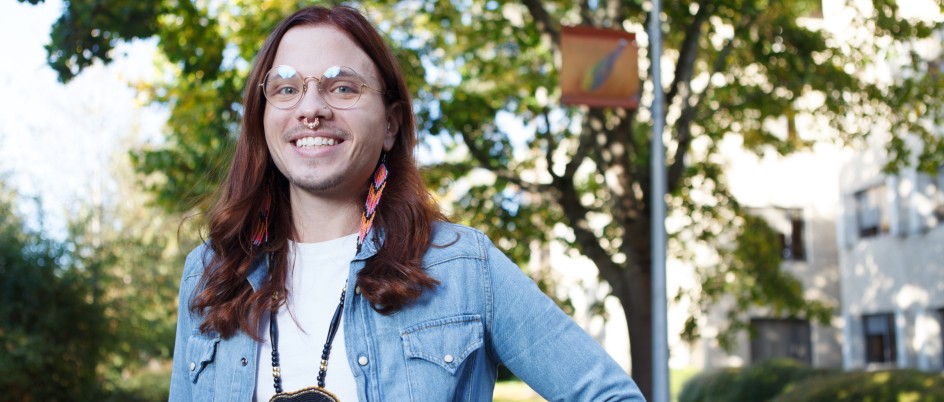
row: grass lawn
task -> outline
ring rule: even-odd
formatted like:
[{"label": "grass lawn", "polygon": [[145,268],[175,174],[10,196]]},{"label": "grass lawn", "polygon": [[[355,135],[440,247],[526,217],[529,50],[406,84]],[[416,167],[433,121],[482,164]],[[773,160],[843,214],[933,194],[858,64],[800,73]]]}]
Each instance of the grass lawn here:
[{"label": "grass lawn", "polygon": [[[542,402],[546,401],[535,392],[526,384],[520,381],[514,380],[510,381],[501,381],[496,383],[493,399],[494,402]],[[681,388],[686,381],[699,372],[699,370],[694,368],[684,368],[682,369],[672,369],[670,375],[670,393],[672,401],[676,401]]]},{"label": "grass lawn", "polygon": [[526,384],[517,380],[511,381],[501,381],[496,383],[493,398],[493,402],[542,402],[546,401],[535,392]]}]

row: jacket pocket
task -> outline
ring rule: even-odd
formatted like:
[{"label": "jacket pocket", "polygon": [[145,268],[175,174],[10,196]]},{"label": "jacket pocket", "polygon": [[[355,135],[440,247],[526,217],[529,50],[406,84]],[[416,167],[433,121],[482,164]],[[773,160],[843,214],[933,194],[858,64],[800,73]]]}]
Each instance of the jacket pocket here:
[{"label": "jacket pocket", "polygon": [[457,371],[471,354],[483,346],[483,325],[480,315],[460,315],[425,322],[409,327],[401,331],[401,337],[409,366],[417,360],[427,362],[437,366],[451,375],[455,375]]},{"label": "jacket pocket", "polygon": [[[220,338],[219,336],[208,336],[201,333],[196,335],[192,335],[188,338],[187,347],[187,352],[189,376],[192,383],[196,384],[201,377],[206,377],[209,373],[204,374],[205,371],[212,371],[207,368],[214,360],[215,355]],[[213,380],[206,378],[204,382]]]}]

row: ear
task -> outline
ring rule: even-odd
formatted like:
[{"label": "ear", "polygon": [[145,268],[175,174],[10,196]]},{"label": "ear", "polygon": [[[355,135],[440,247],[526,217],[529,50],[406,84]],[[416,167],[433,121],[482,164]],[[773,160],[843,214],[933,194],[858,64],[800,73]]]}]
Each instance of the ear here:
[{"label": "ear", "polygon": [[398,103],[394,103],[387,108],[386,118],[387,124],[385,127],[384,142],[384,151],[390,151],[394,145],[398,134],[402,119],[401,110],[401,105]]}]

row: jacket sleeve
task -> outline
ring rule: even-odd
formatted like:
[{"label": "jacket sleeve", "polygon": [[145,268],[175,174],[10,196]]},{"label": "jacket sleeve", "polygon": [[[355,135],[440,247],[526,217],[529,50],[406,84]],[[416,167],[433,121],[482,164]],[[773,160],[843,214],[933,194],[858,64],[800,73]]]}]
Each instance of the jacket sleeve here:
[{"label": "jacket sleeve", "polygon": [[644,402],[644,398],[636,385],[626,372],[611,358],[603,348],[568,316],[527,277],[519,267],[487,240],[486,253],[492,292],[490,336],[494,353],[499,361],[548,401],[621,401]]},{"label": "jacket sleeve", "polygon": [[190,302],[195,285],[199,280],[199,276],[203,270],[205,246],[201,246],[192,251],[187,257],[180,283],[178,298],[178,315],[173,356],[173,361],[169,397],[169,401],[174,402],[192,401],[192,384],[189,374],[189,364],[187,360],[187,344],[194,325],[193,317],[190,311]]}]

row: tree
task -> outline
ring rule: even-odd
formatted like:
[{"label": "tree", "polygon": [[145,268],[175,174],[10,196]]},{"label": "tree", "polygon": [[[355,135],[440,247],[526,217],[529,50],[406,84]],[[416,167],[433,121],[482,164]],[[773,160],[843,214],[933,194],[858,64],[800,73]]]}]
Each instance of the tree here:
[{"label": "tree", "polygon": [[[104,193],[100,201],[81,204],[72,210],[67,243],[72,265],[94,279],[93,298],[107,324],[101,331],[109,341],[102,349],[102,357],[98,364],[103,391],[114,400],[166,400],[169,387],[169,377],[162,373],[162,380],[168,380],[154,389],[145,389],[129,379],[145,377],[152,367],[168,361],[173,355],[178,289],[186,252],[196,246],[200,238],[180,215],[168,213],[153,204],[153,195],[136,185],[136,174],[131,168],[127,151],[129,144],[113,157],[110,179],[114,182],[96,190]],[[178,232],[187,232],[178,243]]]},{"label": "tree", "polygon": [[126,193],[108,199],[123,201],[106,208],[85,205],[78,208],[75,218],[69,223],[69,238],[63,242],[45,238],[42,230],[33,230],[15,211],[17,195],[0,181],[0,339],[0,401],[60,400],[91,401],[116,400],[166,400],[167,384],[159,386],[159,390],[138,389],[130,379],[151,363],[170,359],[173,348],[177,289],[184,256],[174,241],[179,219],[144,206],[147,194],[135,193],[135,186],[118,186]]},{"label": "tree", "polygon": [[[431,185],[441,190],[458,181],[470,182],[468,191],[456,198],[458,219],[484,229],[519,260],[526,258],[521,239],[543,242],[559,240],[590,259],[623,307],[629,327],[634,376],[648,396],[651,382],[650,211],[654,198],[649,171],[650,111],[646,106],[654,84],[665,86],[669,213],[688,222],[675,236],[712,245],[730,262],[747,255],[732,245],[752,241],[751,221],[726,189],[716,143],[729,136],[742,136],[745,147],[753,152],[786,154],[808,148],[814,140],[856,141],[880,123],[890,128],[889,169],[914,162],[927,169],[944,161],[940,136],[942,83],[910,45],[940,32],[940,23],[904,19],[895,0],[874,0],[853,10],[849,30],[867,33],[838,39],[827,30],[810,28],[800,22],[817,11],[820,1],[714,0],[664,2],[661,19],[665,40],[666,83],[652,83],[646,47],[640,51],[644,105],[637,110],[560,107],[557,80],[561,25],[584,25],[636,31],[642,41],[650,4],[641,0],[523,1],[519,3],[478,0],[461,1],[358,2],[392,39],[415,94],[422,135],[447,151],[445,161],[427,167]],[[95,7],[112,11],[101,21],[76,17],[89,14],[90,6],[71,2],[56,26],[49,59],[53,66],[63,65],[65,79],[95,59],[107,60],[109,46],[116,41],[155,35],[177,78],[150,87],[156,100],[174,106],[166,144],[136,153],[138,170],[148,175],[162,205],[179,211],[182,199],[202,198],[219,180],[223,158],[237,128],[239,95],[248,65],[264,34],[286,11],[299,6],[238,1],[228,4],[150,0],[151,11],[144,20],[121,20],[133,3],[128,0],[112,0]],[[746,305],[773,304],[784,315],[822,317],[822,307],[797,297],[795,288],[765,281],[781,275],[757,275],[758,281],[717,286],[718,278],[733,270],[750,277],[753,272],[780,267],[742,262],[703,267],[701,302],[710,303],[728,292],[743,294]],[[891,81],[872,80],[859,72],[897,51],[909,56]],[[797,123],[811,117],[831,128],[831,134],[812,139]],[[910,149],[904,138],[911,135],[923,141],[921,150]],[[769,127],[778,121],[789,127],[783,136]],[[484,170],[491,174],[485,182],[468,179]],[[697,335],[697,321],[689,320],[687,335]],[[502,121],[515,120],[525,130],[513,130]],[[108,38],[84,42],[70,38]],[[741,328],[733,314],[732,331]]]},{"label": "tree", "polygon": [[0,401],[63,400],[97,400],[99,395],[96,367],[107,339],[103,336],[104,322],[101,309],[89,299],[92,285],[84,273],[69,266],[67,253],[62,245],[43,236],[42,232],[31,229],[15,211],[17,194],[0,181],[0,339]]}]

